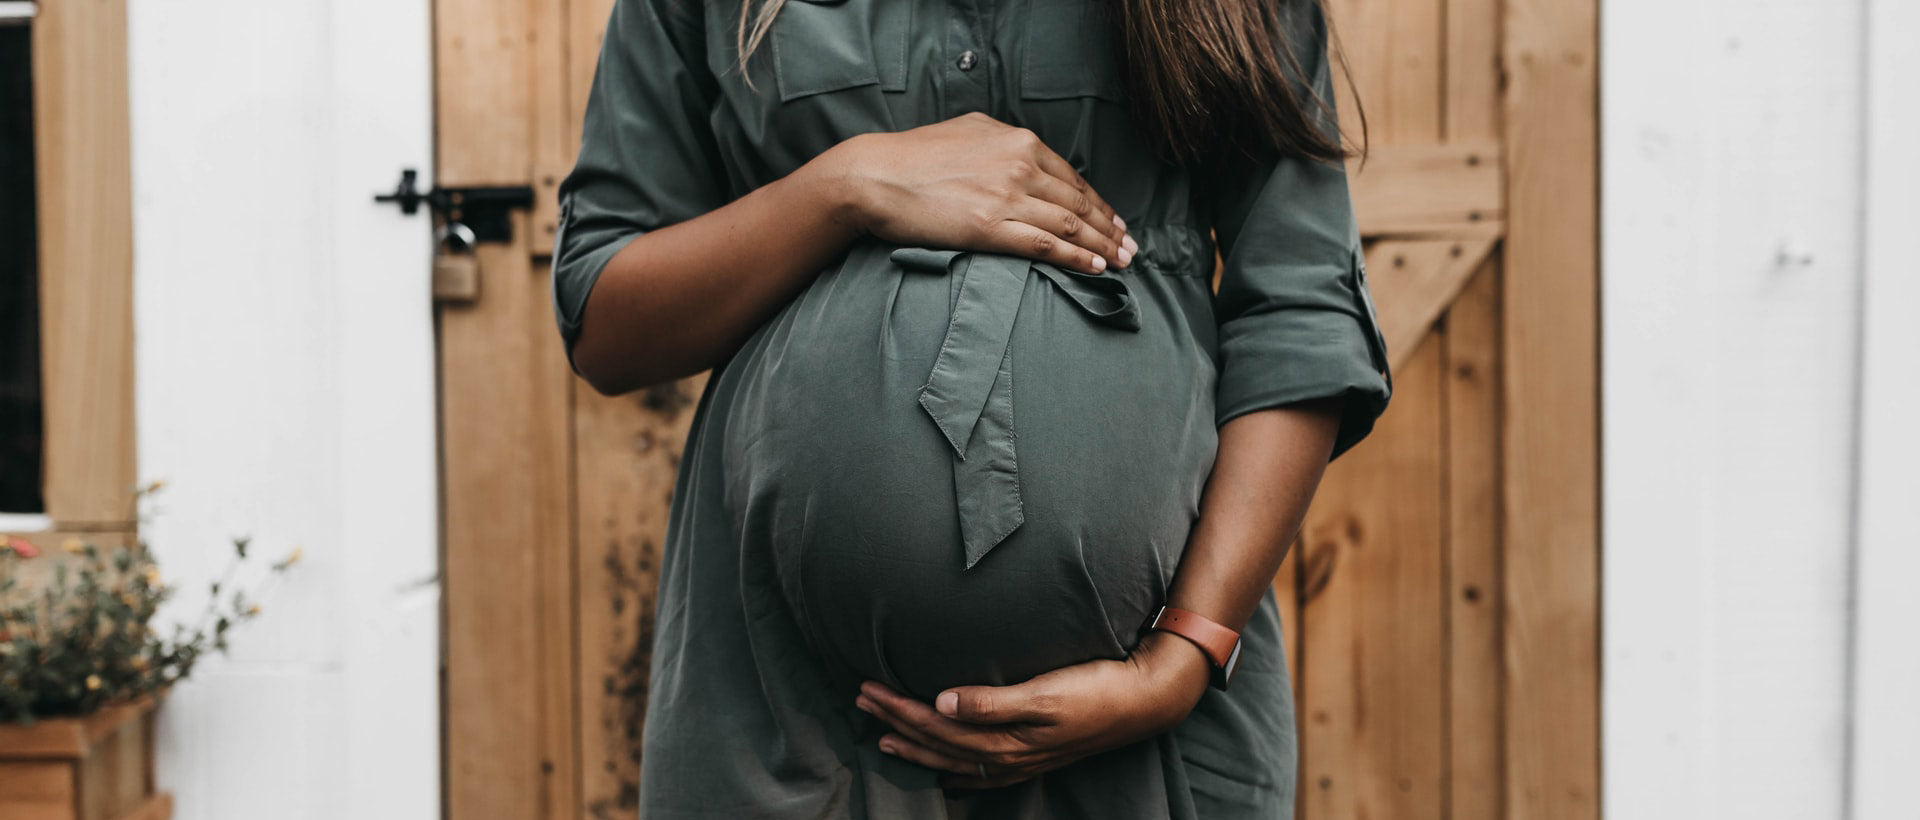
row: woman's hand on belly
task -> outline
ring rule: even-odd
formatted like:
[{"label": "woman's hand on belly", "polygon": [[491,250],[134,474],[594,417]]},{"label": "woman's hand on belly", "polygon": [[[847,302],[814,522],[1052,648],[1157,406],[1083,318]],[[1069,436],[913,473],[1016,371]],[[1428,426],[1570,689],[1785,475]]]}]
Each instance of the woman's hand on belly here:
[{"label": "woman's hand on belly", "polygon": [[880,739],[881,750],[944,773],[941,785],[954,788],[994,788],[1017,783],[1098,753],[1166,732],[1186,717],[1204,694],[1211,674],[1208,660],[1194,644],[1171,633],[1155,631],[1143,637],[1127,660],[1096,660],[1051,671],[1018,685],[957,687],[941,694],[933,706],[897,693],[875,680],[864,683],[855,704],[889,724],[895,730]]},{"label": "woman's hand on belly", "polygon": [[1086,273],[1127,266],[1139,248],[1112,207],[1067,162],[1030,131],[976,112],[900,132],[863,134],[844,141],[808,164],[824,164],[847,188],[855,228],[898,244],[1003,253],[1036,259]]}]

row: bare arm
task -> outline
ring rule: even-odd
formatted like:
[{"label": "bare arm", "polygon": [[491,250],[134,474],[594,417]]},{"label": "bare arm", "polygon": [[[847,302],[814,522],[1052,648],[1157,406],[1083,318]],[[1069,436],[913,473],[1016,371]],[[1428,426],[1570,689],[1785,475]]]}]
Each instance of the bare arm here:
[{"label": "bare arm", "polygon": [[825,152],[792,173],[703,215],[638,235],[609,260],[588,296],[573,353],[575,366],[597,390],[610,395],[696,373],[720,362],[858,237],[869,234],[895,242],[1004,252],[1041,259],[1090,274],[1127,265],[1137,248],[1114,211],[1069,165],[1028,130],[1006,125],[979,113],[901,132],[858,135]]},{"label": "bare arm", "polygon": [[573,350],[575,366],[599,392],[614,394],[690,375],[712,367],[859,235],[849,203],[824,163],[812,163],[705,215],[637,236],[609,260],[585,303],[580,333]]},{"label": "bare arm", "polygon": [[[1172,633],[1157,631],[1145,635],[1125,661],[1096,661],[1060,668],[1014,686],[962,686],[939,695],[933,708],[869,680],[855,702],[895,728],[881,743],[882,749],[943,773],[943,784],[961,788],[991,788],[1019,782],[1083,758],[1172,728],[1192,710],[1210,684],[1210,662],[1196,645]],[[1250,618],[1297,533],[1326,466],[1340,418],[1340,397],[1298,403],[1243,414],[1221,426],[1219,454],[1203,495],[1200,521],[1190,536],[1168,602],[1240,630]]]}]

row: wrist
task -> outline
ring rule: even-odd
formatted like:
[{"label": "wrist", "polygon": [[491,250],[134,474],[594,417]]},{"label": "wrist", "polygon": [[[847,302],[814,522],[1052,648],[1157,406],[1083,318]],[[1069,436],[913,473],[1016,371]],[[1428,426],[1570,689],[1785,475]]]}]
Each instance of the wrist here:
[{"label": "wrist", "polygon": [[1131,656],[1158,690],[1169,694],[1173,702],[1179,706],[1179,717],[1183,718],[1200,699],[1209,687],[1212,676],[1212,662],[1198,645],[1175,633],[1155,629],[1142,636]]},{"label": "wrist", "polygon": [[859,171],[859,158],[869,135],[857,135],[835,145],[802,166],[795,175],[806,175],[817,209],[850,240],[871,232],[871,209],[868,187]]}]

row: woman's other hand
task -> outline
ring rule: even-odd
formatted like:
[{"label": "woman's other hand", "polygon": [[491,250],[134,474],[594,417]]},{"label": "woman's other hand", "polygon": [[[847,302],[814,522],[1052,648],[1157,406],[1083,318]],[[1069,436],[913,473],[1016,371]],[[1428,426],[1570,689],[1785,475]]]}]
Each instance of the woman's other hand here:
[{"label": "woman's other hand", "polygon": [[1128,265],[1139,248],[1112,207],[1068,163],[1028,129],[1012,126],[977,112],[900,132],[863,134],[844,141],[814,161],[843,184],[848,200],[843,211],[850,227],[895,243],[1004,253],[1042,260],[1087,274]]},{"label": "woman's other hand", "polygon": [[855,704],[893,728],[879,740],[881,750],[943,773],[941,785],[953,788],[993,788],[1014,784],[1089,756],[1163,733],[1182,721],[1203,696],[1210,679],[1210,663],[1197,646],[1172,633],[1156,631],[1144,636],[1127,660],[1098,660],[1054,670],[1017,685],[955,687],[938,695],[933,706],[898,693],[874,680],[864,683]]}]

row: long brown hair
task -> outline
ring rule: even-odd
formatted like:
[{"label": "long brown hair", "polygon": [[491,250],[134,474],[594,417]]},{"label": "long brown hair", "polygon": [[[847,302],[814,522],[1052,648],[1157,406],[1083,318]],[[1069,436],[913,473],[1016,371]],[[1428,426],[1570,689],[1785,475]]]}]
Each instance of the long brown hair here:
[{"label": "long brown hair", "polygon": [[[1346,147],[1332,100],[1323,98],[1313,72],[1332,67],[1304,65],[1299,47],[1317,48],[1326,40],[1343,73],[1352,74],[1321,0],[1110,0],[1108,18],[1125,59],[1127,85],[1134,112],[1165,159],[1176,163],[1196,162],[1223,152],[1252,157],[1265,149],[1330,162],[1365,153],[1367,126],[1365,111],[1355,99],[1362,134],[1358,152]],[[744,0],[736,36],[741,66],[760,45],[785,0]]]}]

